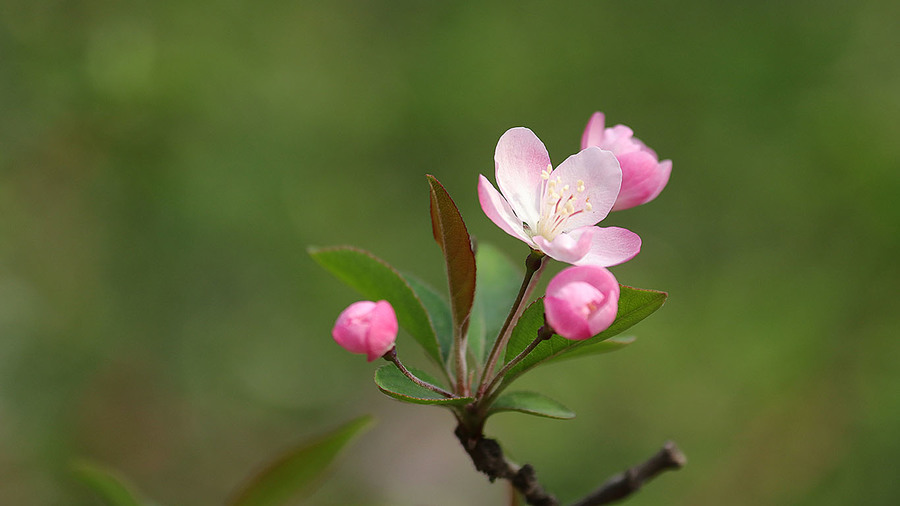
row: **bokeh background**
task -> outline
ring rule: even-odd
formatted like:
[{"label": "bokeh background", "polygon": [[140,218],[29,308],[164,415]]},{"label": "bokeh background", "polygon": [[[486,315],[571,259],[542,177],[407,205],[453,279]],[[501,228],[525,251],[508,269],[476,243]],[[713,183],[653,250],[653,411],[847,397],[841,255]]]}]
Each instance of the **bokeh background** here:
[{"label": "bokeh background", "polygon": [[[579,497],[613,474],[650,456],[668,437],[677,441],[691,459],[687,469],[660,478],[631,499],[633,505],[884,505],[900,503],[897,457],[900,452],[900,311],[897,304],[900,249],[900,4],[893,1],[720,2],[715,0],[558,2],[273,1],[6,1],[0,4],[0,504],[98,504],[68,471],[73,458],[88,458],[117,468],[160,505],[220,505],[243,479],[279,450],[363,413],[375,413],[380,423],[354,446],[308,503],[328,505],[504,505],[509,491],[477,474],[452,435],[453,420],[445,410],[400,404],[380,394],[370,380],[374,366],[336,347],[329,335],[334,316],[357,296],[309,260],[308,245],[354,244],[442,287],[440,252],[430,237],[426,173],[435,174],[452,193],[476,238],[497,245],[519,261],[527,251],[483,217],[474,191],[479,172],[492,177],[494,145],[508,127],[528,125],[544,140],[555,163],[577,151],[584,123],[595,109],[606,112],[609,124],[624,123],[674,165],[671,183],[654,203],[612,215],[605,223],[628,227],[644,237],[643,253],[614,271],[622,283],[671,292],[667,306],[633,330],[639,341],[622,352],[547,367],[522,378],[522,386],[553,396],[579,413],[571,422],[501,414],[487,426],[515,459],[533,463],[545,485],[566,501]],[[401,355],[417,366],[425,363],[407,336],[400,336]]]}]

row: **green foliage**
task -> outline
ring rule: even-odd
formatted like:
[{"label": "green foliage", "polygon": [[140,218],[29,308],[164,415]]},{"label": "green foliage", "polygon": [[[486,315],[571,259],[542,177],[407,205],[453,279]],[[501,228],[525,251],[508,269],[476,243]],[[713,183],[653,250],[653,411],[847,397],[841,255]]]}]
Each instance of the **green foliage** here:
[{"label": "green foliage", "polygon": [[[662,306],[667,296],[664,292],[632,288],[624,285],[620,285],[620,297],[616,319],[610,327],[592,338],[581,341],[574,341],[555,335],[539,344],[534,350],[508,372],[504,382],[508,383],[528,370],[544,362],[557,358],[561,358],[582,348],[589,347],[619,334],[650,315]],[[523,313],[512,332],[506,351],[506,361],[511,360],[526,348],[535,338],[540,327],[544,324],[542,297],[530,305]],[[614,351],[622,346],[617,346],[597,352]]]},{"label": "green foliage", "polygon": [[564,353],[555,357],[550,358],[547,362],[552,362],[585,356],[609,353],[620,350],[633,343],[637,338],[633,336],[618,336],[577,347],[568,350]]},{"label": "green foliage", "polygon": [[428,355],[439,364],[443,364],[440,348],[434,328],[422,302],[408,282],[390,265],[366,251],[350,247],[334,247],[330,248],[310,248],[309,253],[320,265],[350,286],[356,289],[362,296],[375,300],[385,299],[393,305],[399,323],[425,350]]},{"label": "green foliage", "polygon": [[230,506],[273,506],[285,504],[292,499],[312,492],[341,451],[356,437],[369,427],[373,420],[371,416],[362,416],[333,431],[301,444],[278,457],[252,478],[237,492]]},{"label": "green foliage", "polygon": [[471,245],[471,239],[457,207],[447,192],[437,179],[430,175],[426,177],[430,185],[431,217],[434,237],[444,254],[448,279],[450,305],[455,335],[464,337],[469,319],[475,294],[476,278],[476,261]]},{"label": "green foliage", "polygon": [[496,413],[506,411],[515,411],[542,417],[558,419],[570,419],[575,417],[575,413],[560,403],[541,394],[527,391],[518,391],[501,394],[492,404],[487,415],[489,416]]},{"label": "green foliage", "polygon": [[453,324],[449,306],[445,299],[433,288],[414,276],[404,273],[403,277],[419,298],[427,313],[439,344],[441,355],[445,362],[449,356],[453,338]]},{"label": "green foliage", "polygon": [[[405,376],[396,366],[391,364],[380,367],[375,374],[375,383],[382,392],[391,397],[404,402],[419,404],[441,405],[448,406],[463,405],[473,401],[471,397],[450,399],[415,383]],[[436,379],[421,370],[409,368],[410,372],[420,379],[436,386],[440,386]]]},{"label": "green foliage", "polygon": [[116,472],[91,462],[85,461],[78,461],[73,466],[73,472],[76,477],[100,496],[108,506],[142,506],[142,501],[138,499],[139,495],[125,478],[119,476]]},{"label": "green foliage", "polygon": [[499,250],[490,244],[479,242],[476,254],[477,275],[478,277],[468,339],[470,352],[477,362],[482,363],[495,340],[513,303],[520,285],[522,276],[522,270],[514,264]]}]

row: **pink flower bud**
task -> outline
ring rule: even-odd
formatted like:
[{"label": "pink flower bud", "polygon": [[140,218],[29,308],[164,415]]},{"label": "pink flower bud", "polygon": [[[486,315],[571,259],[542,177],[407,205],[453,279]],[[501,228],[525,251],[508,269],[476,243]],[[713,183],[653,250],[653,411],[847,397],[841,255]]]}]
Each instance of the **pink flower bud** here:
[{"label": "pink flower bud", "polygon": [[646,203],[656,198],[667,184],[672,168],[671,160],[659,161],[656,153],[633,135],[633,131],[628,126],[620,125],[605,129],[605,118],[602,112],[596,112],[590,119],[583,134],[581,145],[582,150],[594,146],[613,152],[619,163],[622,171],[622,180],[620,192],[612,210],[622,210]]},{"label": "pink flower bud", "polygon": [[584,265],[565,268],[549,282],[544,303],[547,322],[559,336],[574,340],[584,340],[596,335],[610,326],[616,317],[620,292],[619,286],[613,274],[603,267],[592,265]]},{"label": "pink flower bud", "polygon": [[377,302],[367,301],[356,302],[347,307],[339,316],[332,331],[333,338],[340,346],[353,353],[366,354],[369,362],[381,357],[393,347],[398,333],[398,323],[394,309],[389,302],[382,300]]}]

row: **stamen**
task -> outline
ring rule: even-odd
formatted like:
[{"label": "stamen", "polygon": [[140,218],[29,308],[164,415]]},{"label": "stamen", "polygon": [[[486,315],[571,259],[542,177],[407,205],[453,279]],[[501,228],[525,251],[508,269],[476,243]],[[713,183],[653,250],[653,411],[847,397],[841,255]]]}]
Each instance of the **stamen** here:
[{"label": "stamen", "polygon": [[530,234],[539,235],[551,241],[559,234],[567,229],[567,224],[573,216],[592,211],[593,207],[588,194],[583,202],[578,194],[585,192],[586,188],[584,180],[578,180],[574,182],[574,192],[571,184],[564,184],[560,176],[553,177],[549,168],[540,174],[544,180],[543,189],[544,195],[540,203],[540,217],[536,227]]}]

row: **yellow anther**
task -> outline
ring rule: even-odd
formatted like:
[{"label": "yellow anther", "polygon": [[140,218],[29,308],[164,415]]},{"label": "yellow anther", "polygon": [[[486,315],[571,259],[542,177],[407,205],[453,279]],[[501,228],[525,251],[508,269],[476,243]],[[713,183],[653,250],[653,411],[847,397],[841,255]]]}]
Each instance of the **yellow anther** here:
[{"label": "yellow anther", "polygon": [[565,192],[569,190],[570,186],[567,184],[563,186],[562,191]]},{"label": "yellow anther", "polygon": [[578,180],[577,183],[577,190],[578,192],[582,192],[585,190],[584,181],[582,180]]},{"label": "yellow anther", "polygon": [[587,211],[591,211],[592,209],[592,204],[591,204],[588,202],[586,202],[584,206],[584,209]]}]

